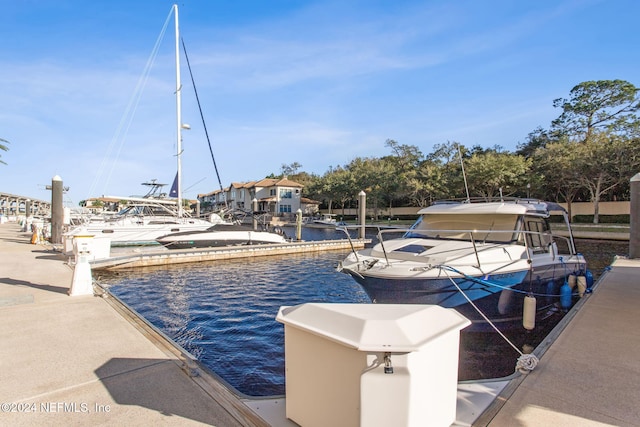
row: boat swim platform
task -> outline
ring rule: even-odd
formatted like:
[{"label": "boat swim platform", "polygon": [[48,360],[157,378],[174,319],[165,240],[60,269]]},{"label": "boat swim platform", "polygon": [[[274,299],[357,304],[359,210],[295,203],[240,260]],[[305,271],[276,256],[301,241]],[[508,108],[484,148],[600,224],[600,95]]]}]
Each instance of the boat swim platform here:
[{"label": "boat swim platform", "polygon": [[[43,425],[123,425],[148,425],[156,423],[165,425],[266,426],[295,426],[284,417],[286,398],[266,399],[238,398],[213,376],[194,367],[193,361],[176,346],[171,346],[136,314],[107,297],[68,296],[73,274],[64,256],[49,245],[30,245],[31,233],[22,233],[16,223],[0,224],[0,256],[3,261],[0,276],[0,308],[3,318],[0,328],[0,358],[4,367],[0,384],[0,403],[9,403],[0,414],[1,424],[20,426]],[[458,416],[455,426],[534,426],[554,424],[560,426],[637,426],[640,414],[637,403],[640,399],[639,369],[635,357],[640,346],[640,310],[640,261],[618,258],[601,278],[594,290],[576,310],[569,313],[566,325],[552,333],[534,352],[544,347],[538,367],[527,375],[516,374],[493,382],[462,382],[458,384]]]},{"label": "boat swim platform", "polygon": [[340,239],[336,240],[310,241],[295,241],[286,243],[198,248],[168,250],[163,247],[145,247],[106,258],[94,260],[90,262],[92,270],[111,270],[170,265],[177,264],[259,257],[344,250],[361,249],[371,240],[352,239],[350,243],[349,239]]}]

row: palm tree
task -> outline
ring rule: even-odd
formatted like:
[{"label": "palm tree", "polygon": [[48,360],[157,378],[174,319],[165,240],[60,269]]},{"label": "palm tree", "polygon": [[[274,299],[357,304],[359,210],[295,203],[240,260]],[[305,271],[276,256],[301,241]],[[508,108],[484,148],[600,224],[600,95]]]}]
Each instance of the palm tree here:
[{"label": "palm tree", "polygon": [[[0,150],[4,151],[8,151],[8,147],[3,143],[8,143],[10,142],[4,139],[0,138]],[[0,163],[5,164],[7,163],[1,160],[0,159]]]}]

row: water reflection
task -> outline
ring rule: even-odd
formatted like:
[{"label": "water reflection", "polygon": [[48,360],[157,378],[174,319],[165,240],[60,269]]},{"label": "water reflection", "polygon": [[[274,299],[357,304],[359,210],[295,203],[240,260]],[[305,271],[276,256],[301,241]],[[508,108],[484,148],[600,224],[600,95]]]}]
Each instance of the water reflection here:
[{"label": "water reflection", "polygon": [[284,393],[284,327],[274,320],[280,307],[312,302],[342,302],[369,303],[368,298],[359,285],[348,276],[335,271],[335,264],[346,256],[346,252],[329,252],[321,254],[297,255],[194,264],[176,267],[147,269],[101,276],[100,281],[119,297],[241,392],[252,395],[275,395]]}]

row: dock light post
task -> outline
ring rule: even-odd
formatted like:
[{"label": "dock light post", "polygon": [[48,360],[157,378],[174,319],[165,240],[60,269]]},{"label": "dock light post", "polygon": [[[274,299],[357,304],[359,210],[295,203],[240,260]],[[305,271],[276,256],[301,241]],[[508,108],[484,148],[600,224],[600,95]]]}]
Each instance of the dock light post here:
[{"label": "dock light post", "polygon": [[302,212],[300,208],[296,211],[296,240],[299,241],[301,240],[302,219]]},{"label": "dock light post", "polygon": [[25,202],[25,222],[22,231],[25,232],[31,231],[31,225],[33,220],[32,215],[32,203],[31,199],[27,199]]},{"label": "dock light post", "polygon": [[629,252],[629,258],[634,259],[640,258],[640,181],[640,172],[631,178],[630,183],[630,229]]},{"label": "dock light post", "polygon": [[51,188],[52,192],[51,213],[51,244],[58,244],[62,243],[62,232],[64,216],[63,199],[63,182],[60,176],[57,175],[52,178],[52,183]]},{"label": "dock light post", "polygon": [[360,227],[359,232],[359,239],[365,239],[365,232],[366,226],[365,227],[366,216],[366,194],[363,190],[358,194],[359,208],[359,223]]},{"label": "dock light post", "polygon": [[528,200],[530,198],[530,194],[531,184],[529,183],[528,182],[526,186],[527,190],[527,196]]},{"label": "dock light post", "polygon": [[252,201],[252,205],[253,215],[252,214],[253,222],[253,229],[256,230],[257,230],[258,226],[256,215],[256,213],[258,209],[258,202],[256,198],[255,197]]}]

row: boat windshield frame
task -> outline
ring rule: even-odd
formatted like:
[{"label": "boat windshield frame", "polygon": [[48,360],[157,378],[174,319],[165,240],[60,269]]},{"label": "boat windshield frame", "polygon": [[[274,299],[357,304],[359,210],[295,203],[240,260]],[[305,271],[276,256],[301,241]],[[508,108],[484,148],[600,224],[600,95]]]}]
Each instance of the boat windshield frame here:
[{"label": "boat windshield frame", "polygon": [[433,214],[425,213],[412,225],[409,232],[405,233],[404,238],[416,237],[421,238],[431,238],[441,240],[459,240],[463,241],[478,240],[500,243],[513,243],[519,240],[519,234],[522,229],[522,215],[515,214],[497,215],[475,214],[476,213],[450,215],[438,213]]},{"label": "boat windshield frame", "polygon": [[174,211],[161,204],[135,204],[126,206],[114,215],[119,218],[129,216],[177,216],[177,212]]}]

